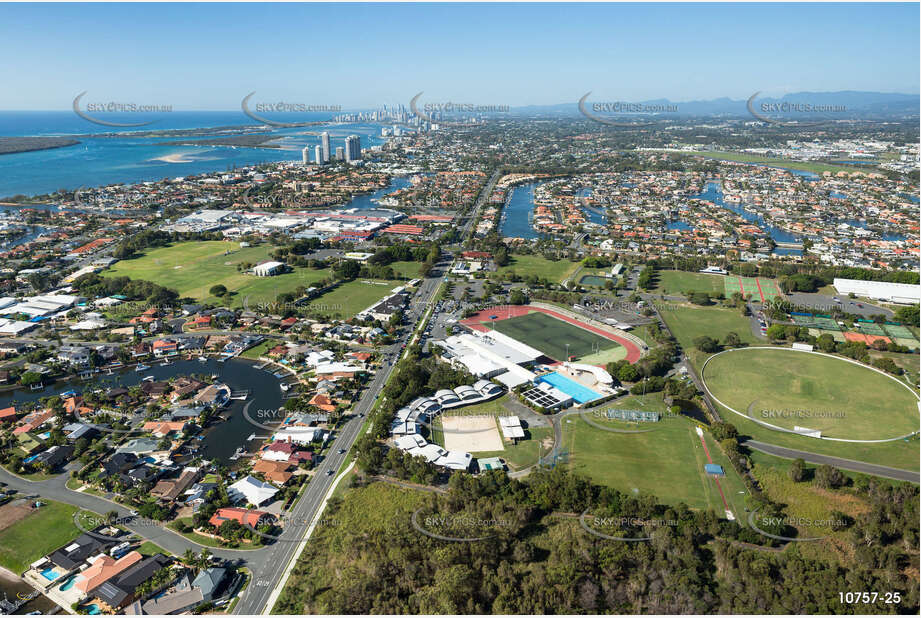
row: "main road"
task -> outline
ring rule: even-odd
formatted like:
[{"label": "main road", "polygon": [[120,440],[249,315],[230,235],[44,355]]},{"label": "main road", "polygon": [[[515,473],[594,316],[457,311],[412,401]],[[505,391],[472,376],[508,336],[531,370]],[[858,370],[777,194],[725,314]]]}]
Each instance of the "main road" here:
[{"label": "main road", "polygon": [[354,415],[340,428],[329,450],[329,456],[321,462],[306,489],[290,511],[285,516],[290,523],[277,541],[262,551],[254,565],[251,583],[242,594],[234,610],[236,614],[258,615],[273,608],[265,607],[273,591],[279,586],[287,567],[303,543],[308,542],[303,538],[311,522],[317,520],[325,498],[336,478],[335,472],[340,468],[348,456],[349,451],[360,434],[365,418],[373,406],[378,395],[387,383],[397,362],[403,345],[412,335],[419,321],[425,314],[450,267],[450,260],[443,254],[442,259],[431,272],[435,275],[424,279],[411,304],[406,317],[410,328],[393,344],[384,350],[384,361],[353,410]]}]

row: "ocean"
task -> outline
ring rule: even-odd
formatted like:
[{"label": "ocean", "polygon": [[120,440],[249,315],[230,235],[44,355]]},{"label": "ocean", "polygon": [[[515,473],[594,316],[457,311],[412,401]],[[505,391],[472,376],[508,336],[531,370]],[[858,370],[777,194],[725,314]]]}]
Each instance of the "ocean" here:
[{"label": "ocean", "polygon": [[[281,148],[258,148],[215,146],[183,146],[169,144],[185,137],[131,137],[132,133],[157,130],[205,128],[229,126],[262,126],[241,112],[175,112],[158,114],[154,124],[131,129],[100,126],[81,118],[71,111],[33,112],[8,112],[0,112],[0,136],[69,136],[117,132],[129,136],[114,138],[79,138],[80,144],[47,150],[0,155],[0,199],[17,195],[40,195],[63,189],[73,189],[119,183],[130,184],[232,169],[266,162],[301,161],[301,149],[305,146],[313,147],[319,143],[318,133],[325,131],[330,132],[331,150],[343,145],[346,135],[360,135],[362,148],[383,144],[379,125],[360,123],[332,123],[308,127],[276,128],[271,130]],[[277,114],[277,120],[285,122],[330,120],[332,114]],[[142,114],[105,115],[106,120],[121,122],[137,122],[149,119]]]}]

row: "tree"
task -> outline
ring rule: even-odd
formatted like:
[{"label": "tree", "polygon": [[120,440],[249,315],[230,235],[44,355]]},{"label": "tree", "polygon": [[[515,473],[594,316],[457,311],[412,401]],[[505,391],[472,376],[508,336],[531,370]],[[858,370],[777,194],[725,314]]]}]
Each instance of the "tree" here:
[{"label": "tree", "polygon": [[799,457],[792,462],[788,472],[791,479],[795,482],[801,482],[805,476],[805,461]]},{"label": "tree", "polygon": [[228,290],[223,284],[218,284],[213,286],[209,289],[209,293],[213,296],[218,297],[222,297],[227,294]]},{"label": "tree", "polygon": [[702,352],[709,353],[717,352],[720,348],[719,342],[714,338],[707,336],[701,336],[694,339],[693,342],[696,348]]},{"label": "tree", "polygon": [[823,464],[816,469],[814,481],[817,487],[828,489],[834,489],[842,486],[846,483],[846,478],[840,470],[827,464]]},{"label": "tree", "polygon": [[769,339],[774,340],[780,340],[785,339],[786,335],[784,325],[780,324],[773,324],[767,328],[766,333]]},{"label": "tree", "polygon": [[741,340],[738,334],[734,331],[730,331],[726,336],[724,340],[725,346],[733,348],[741,346]]}]

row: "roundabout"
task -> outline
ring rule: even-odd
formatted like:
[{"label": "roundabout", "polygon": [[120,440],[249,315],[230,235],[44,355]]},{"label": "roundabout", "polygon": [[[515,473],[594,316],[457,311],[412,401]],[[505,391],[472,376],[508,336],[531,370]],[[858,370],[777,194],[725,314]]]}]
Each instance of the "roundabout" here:
[{"label": "roundabout", "polygon": [[919,397],[912,388],[898,379],[879,370],[852,360],[819,352],[773,347],[751,347],[726,350],[709,357],[700,368],[703,387],[714,401],[728,410],[771,430],[833,441],[860,443],[879,443],[900,440],[918,433]]}]

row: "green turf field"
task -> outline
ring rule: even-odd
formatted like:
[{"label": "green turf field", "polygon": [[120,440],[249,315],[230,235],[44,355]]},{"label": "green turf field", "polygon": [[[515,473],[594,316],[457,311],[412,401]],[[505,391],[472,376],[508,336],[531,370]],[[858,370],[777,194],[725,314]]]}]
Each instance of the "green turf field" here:
[{"label": "green turf field", "polygon": [[520,276],[525,277],[532,275],[550,280],[555,282],[559,282],[576,270],[579,266],[580,262],[573,262],[567,259],[555,260],[549,260],[539,255],[511,255],[509,265],[498,268],[497,272],[503,274],[513,271]]},{"label": "green turf field", "polygon": [[615,342],[541,312],[532,312],[526,315],[503,320],[492,321],[487,324],[500,332],[518,340],[541,351],[546,355],[560,361],[566,360],[567,346],[570,354],[580,358],[594,354],[600,351],[612,350],[621,346]]},{"label": "green turf field", "polygon": [[693,339],[703,335],[711,336],[723,342],[727,333],[732,331],[738,334],[741,341],[745,343],[754,344],[756,340],[751,332],[751,326],[749,318],[741,315],[740,310],[711,306],[703,307],[687,304],[679,304],[671,303],[666,309],[659,312],[676,338],[689,355],[695,354]]},{"label": "green turf field", "polygon": [[[292,272],[270,277],[258,277],[237,270],[237,264],[246,263],[255,264],[268,259],[272,247],[265,245],[240,249],[238,242],[220,241],[199,241],[179,243],[146,251],[141,257],[121,261],[105,272],[104,276],[123,276],[150,281],[174,290],[182,297],[190,297],[200,301],[221,304],[229,302],[232,307],[240,307],[248,297],[248,306],[255,306],[261,303],[273,303],[278,294],[294,291],[298,286],[309,287],[318,281],[331,276],[328,269],[297,268]],[[209,289],[216,284],[221,284],[234,293],[227,302],[210,295]]]},{"label": "green turf field", "polygon": [[[918,420],[917,399],[897,381],[866,368],[835,358],[782,349],[743,349],[715,356],[707,365],[703,377],[713,395],[739,412],[746,413],[753,401],[751,414],[758,420],[789,429],[797,426],[820,430],[830,437],[853,439],[883,439],[906,434],[917,428]],[[731,415],[732,422],[739,417]]]},{"label": "green turf field", "polygon": [[768,302],[781,295],[781,293],[775,281],[770,279],[747,277],[733,275],[729,275],[722,278],[724,286],[724,292],[727,298],[732,296],[735,292],[740,292],[746,297],[758,302]]},{"label": "green turf field", "polygon": [[669,295],[682,294],[689,292],[706,292],[712,295],[724,294],[724,276],[680,271],[661,270],[656,273],[657,281],[656,292]]},{"label": "green turf field", "polygon": [[[695,509],[711,509],[720,517],[724,517],[724,506],[715,482],[704,473],[704,464],[708,463],[693,422],[683,417],[668,418],[655,423],[632,423],[605,420],[592,416],[591,421],[599,425],[630,430],[652,428],[650,432],[630,434],[609,432],[592,426],[575,414],[563,421],[563,448],[569,451],[569,466],[572,471],[585,475],[594,481],[632,495],[650,494],[667,504],[685,503]],[[712,438],[705,432],[708,448],[714,463],[722,465],[727,475],[719,480],[730,509],[741,519],[744,515],[744,485]],[[664,405],[660,405],[659,411],[664,413]]]},{"label": "green turf field", "polygon": [[368,308],[391,293],[401,283],[396,281],[386,281],[358,279],[342,284],[305,304],[303,309],[308,313],[331,316],[335,318],[347,319]]}]

